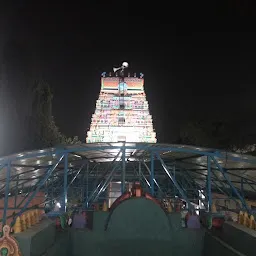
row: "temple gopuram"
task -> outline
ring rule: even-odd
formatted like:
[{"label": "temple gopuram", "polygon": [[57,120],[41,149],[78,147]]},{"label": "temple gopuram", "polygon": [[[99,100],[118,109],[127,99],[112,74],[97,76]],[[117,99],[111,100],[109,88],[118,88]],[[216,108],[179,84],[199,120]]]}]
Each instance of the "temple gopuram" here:
[{"label": "temple gopuram", "polygon": [[156,143],[156,134],[153,127],[152,117],[149,111],[149,107],[144,88],[144,80],[142,72],[139,76],[128,74],[120,79],[117,74],[113,74],[109,73],[108,75],[104,72],[101,78],[101,88],[98,100],[97,99],[95,112],[92,117],[90,129],[87,133],[86,143],[109,142],[133,142]]}]

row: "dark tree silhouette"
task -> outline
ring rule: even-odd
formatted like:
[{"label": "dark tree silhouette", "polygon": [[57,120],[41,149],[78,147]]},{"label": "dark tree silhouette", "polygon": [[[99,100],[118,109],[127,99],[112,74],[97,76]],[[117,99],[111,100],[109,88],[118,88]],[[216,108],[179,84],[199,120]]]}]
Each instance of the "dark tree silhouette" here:
[{"label": "dark tree silhouette", "polygon": [[29,59],[28,57],[26,44],[18,43],[15,40],[6,42],[1,52],[0,57],[2,56],[0,68],[0,155],[6,155],[20,151],[66,144],[79,143],[78,137],[68,138],[61,133],[55,123],[52,113],[52,103],[53,95],[51,92],[50,87],[43,79],[35,80],[35,77],[41,77],[40,72],[36,71],[32,68],[34,61]]},{"label": "dark tree silhouette", "polygon": [[202,121],[191,121],[182,127],[180,131],[180,136],[179,143],[199,146],[206,147],[222,149],[234,151],[254,152],[253,144],[253,140],[250,140],[250,135],[240,131],[237,124],[235,122],[219,120],[204,120]]},{"label": "dark tree silhouette", "polygon": [[31,134],[33,134],[34,141],[32,143],[35,148],[42,148],[55,146],[60,145],[73,144],[80,143],[77,136],[73,138],[69,138],[62,134],[56,124],[53,116],[52,115],[52,105],[53,95],[50,88],[49,84],[42,80],[40,81],[35,81],[33,89],[33,111],[32,116],[30,120],[30,124]]}]

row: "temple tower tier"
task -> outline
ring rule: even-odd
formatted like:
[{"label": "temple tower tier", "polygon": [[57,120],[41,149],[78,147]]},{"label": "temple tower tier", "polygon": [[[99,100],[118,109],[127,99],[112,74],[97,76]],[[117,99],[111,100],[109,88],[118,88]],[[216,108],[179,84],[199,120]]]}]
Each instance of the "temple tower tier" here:
[{"label": "temple tower tier", "polygon": [[96,103],[96,107],[95,112],[92,116],[90,129],[87,133],[86,143],[107,142],[137,142],[156,143],[156,133],[154,132],[152,118],[149,112],[149,107],[144,88],[144,79],[142,73],[138,78],[136,74],[132,77],[129,75],[124,77],[120,77],[116,75],[112,76],[110,73],[107,77],[105,72],[103,73],[101,79],[101,89],[99,97]]}]

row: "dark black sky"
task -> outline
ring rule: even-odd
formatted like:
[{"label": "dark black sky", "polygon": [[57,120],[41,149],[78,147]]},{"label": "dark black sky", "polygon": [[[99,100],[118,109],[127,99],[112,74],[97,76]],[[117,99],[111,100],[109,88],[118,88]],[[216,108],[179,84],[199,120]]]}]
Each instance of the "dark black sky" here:
[{"label": "dark black sky", "polygon": [[25,60],[38,72],[49,82],[54,92],[53,112],[60,130],[68,135],[79,135],[80,139],[84,140],[100,89],[100,74],[104,71],[111,71],[113,66],[118,66],[123,61],[129,61],[132,72],[143,72],[145,76],[145,87],[159,142],[171,142],[176,139],[181,125],[191,120],[216,118],[232,120],[243,130],[256,130],[255,76],[256,64],[255,8],[250,2],[242,1],[213,1],[206,5],[197,1],[175,1],[180,3],[167,5],[158,1],[146,1],[144,5],[129,1],[90,1],[85,1],[80,4],[73,2],[52,4],[21,1],[19,5],[11,6],[5,16],[10,25],[5,36],[19,40],[26,48]]}]

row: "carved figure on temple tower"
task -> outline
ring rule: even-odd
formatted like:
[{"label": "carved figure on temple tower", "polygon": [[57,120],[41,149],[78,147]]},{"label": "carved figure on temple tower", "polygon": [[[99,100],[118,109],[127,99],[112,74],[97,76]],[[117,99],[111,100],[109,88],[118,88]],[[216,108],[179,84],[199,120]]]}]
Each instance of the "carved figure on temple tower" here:
[{"label": "carved figure on temple tower", "polygon": [[3,228],[3,237],[0,238],[0,256],[22,256],[20,251],[19,249],[18,242],[11,236],[10,235],[10,227],[7,225],[6,224]]}]

